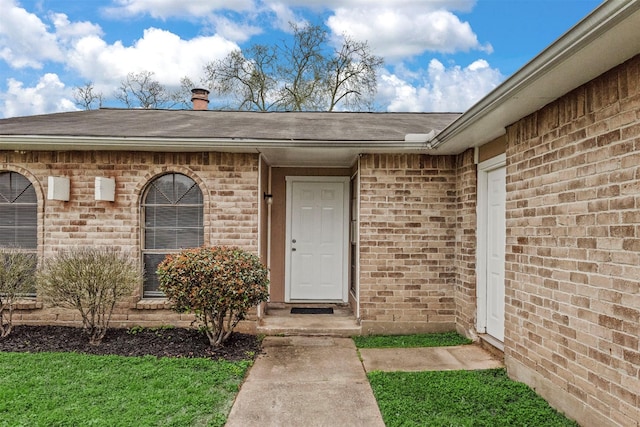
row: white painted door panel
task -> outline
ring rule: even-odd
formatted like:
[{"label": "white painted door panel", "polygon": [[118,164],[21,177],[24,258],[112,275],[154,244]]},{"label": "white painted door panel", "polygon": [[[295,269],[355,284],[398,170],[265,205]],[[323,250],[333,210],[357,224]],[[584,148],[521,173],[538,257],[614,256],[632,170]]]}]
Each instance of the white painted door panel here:
[{"label": "white painted door panel", "polygon": [[344,287],[343,278],[343,265],[345,261],[344,210],[344,182],[317,182],[291,181],[290,244],[290,279],[289,294],[290,300],[342,300]]},{"label": "white painted door panel", "polygon": [[486,274],[487,291],[486,312],[487,316],[486,323],[487,333],[501,341],[504,340],[505,275],[505,253],[506,237],[505,210],[506,188],[506,168],[502,167],[488,172],[487,177],[487,236],[486,259],[487,263]]}]

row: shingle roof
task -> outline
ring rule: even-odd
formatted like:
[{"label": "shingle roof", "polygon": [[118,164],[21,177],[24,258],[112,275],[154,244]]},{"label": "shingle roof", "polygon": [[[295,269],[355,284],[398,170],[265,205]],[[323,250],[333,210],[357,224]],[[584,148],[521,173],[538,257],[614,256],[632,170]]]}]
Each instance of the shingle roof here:
[{"label": "shingle roof", "polygon": [[38,136],[103,137],[178,138],[278,140],[305,141],[404,141],[406,133],[428,133],[433,130],[441,130],[458,117],[460,113],[362,113],[340,112],[251,112],[172,110],[114,109],[93,110],[0,119],[0,136],[11,136],[25,135]]}]

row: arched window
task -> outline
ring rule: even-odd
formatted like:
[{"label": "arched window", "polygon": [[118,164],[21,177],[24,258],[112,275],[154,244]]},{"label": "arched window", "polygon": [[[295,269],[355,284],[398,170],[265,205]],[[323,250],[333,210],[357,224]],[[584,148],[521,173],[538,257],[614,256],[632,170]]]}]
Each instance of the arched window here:
[{"label": "arched window", "polygon": [[36,252],[37,246],[37,199],[35,190],[31,182],[21,174],[14,172],[2,172],[0,176],[0,246],[15,247]]},{"label": "arched window", "polygon": [[[37,198],[35,190],[31,182],[21,174],[14,172],[0,172],[0,247],[17,248],[36,257],[37,251]],[[35,296],[35,289],[31,289],[25,296]]]},{"label": "arched window", "polygon": [[203,198],[202,193],[195,181],[184,175],[176,173],[171,173],[159,177],[150,182],[142,199],[142,209],[144,222],[143,251],[143,258],[145,278],[143,297],[150,297],[164,296],[159,290],[156,272],[157,267],[167,254],[187,248],[200,247],[203,243],[204,236],[203,217]]}]

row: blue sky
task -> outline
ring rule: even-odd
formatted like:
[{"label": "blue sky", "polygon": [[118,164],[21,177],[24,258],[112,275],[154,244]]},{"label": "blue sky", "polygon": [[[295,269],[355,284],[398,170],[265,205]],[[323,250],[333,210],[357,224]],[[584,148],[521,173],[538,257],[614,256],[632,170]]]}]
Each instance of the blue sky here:
[{"label": "blue sky", "polygon": [[[232,50],[258,43],[271,43],[288,38],[288,22],[322,24],[336,41],[345,32],[355,39],[367,41],[374,53],[384,58],[385,64],[379,75],[376,103],[382,111],[464,111],[525,64],[599,5],[601,1],[589,0],[217,0],[0,0],[0,118],[76,110],[72,95],[73,87],[90,81],[108,100],[128,72],[152,71],[156,79],[169,88],[177,87],[181,77],[187,76],[198,82],[206,63],[223,57]],[[110,100],[104,106],[121,107]]]}]

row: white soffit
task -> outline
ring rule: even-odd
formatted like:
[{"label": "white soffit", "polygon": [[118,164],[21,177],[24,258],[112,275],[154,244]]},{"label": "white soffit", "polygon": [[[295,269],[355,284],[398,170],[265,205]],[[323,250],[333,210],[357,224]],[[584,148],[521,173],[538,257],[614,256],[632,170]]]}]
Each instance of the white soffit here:
[{"label": "white soffit", "polygon": [[437,154],[457,154],[470,147],[481,145],[505,134],[505,127],[538,110],[547,104],[640,53],[640,0],[608,0],[520,70],[495,89],[437,135],[432,144]]}]

